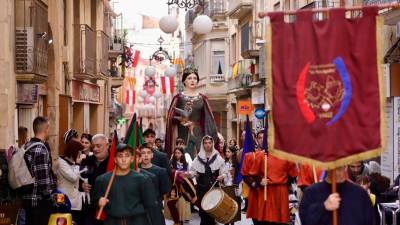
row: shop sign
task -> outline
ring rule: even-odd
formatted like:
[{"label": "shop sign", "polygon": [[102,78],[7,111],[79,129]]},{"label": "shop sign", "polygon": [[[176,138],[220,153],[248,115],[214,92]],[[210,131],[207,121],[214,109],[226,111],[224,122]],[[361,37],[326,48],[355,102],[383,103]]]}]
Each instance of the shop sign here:
[{"label": "shop sign", "polygon": [[253,106],[251,100],[239,100],[238,102],[238,106],[236,107],[238,107],[237,111],[238,109],[238,114],[241,115],[249,115],[251,114],[253,110]]},{"label": "shop sign", "polygon": [[95,103],[97,104],[100,103],[100,88],[98,85],[82,82],[83,81],[72,80],[72,98],[74,102]]},{"label": "shop sign", "polygon": [[17,94],[16,103],[19,104],[34,104],[38,102],[39,89],[37,84],[26,84],[18,83],[17,86]]}]

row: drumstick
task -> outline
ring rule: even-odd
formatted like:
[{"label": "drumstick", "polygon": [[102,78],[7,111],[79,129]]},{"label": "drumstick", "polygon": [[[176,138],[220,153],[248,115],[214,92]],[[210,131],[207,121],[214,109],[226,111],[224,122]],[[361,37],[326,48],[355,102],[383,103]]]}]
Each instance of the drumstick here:
[{"label": "drumstick", "polygon": [[[104,198],[108,198],[111,188],[112,185],[116,174],[116,168],[114,167],[111,177],[107,186],[106,191],[104,197]],[[101,219],[101,215],[103,211],[104,207],[105,206],[101,206],[97,214],[96,219],[99,220]]]},{"label": "drumstick", "polygon": [[268,185],[267,176],[267,153],[265,153],[264,156],[264,177],[266,181],[266,183],[264,187],[264,201],[268,200],[267,199],[267,183]]}]

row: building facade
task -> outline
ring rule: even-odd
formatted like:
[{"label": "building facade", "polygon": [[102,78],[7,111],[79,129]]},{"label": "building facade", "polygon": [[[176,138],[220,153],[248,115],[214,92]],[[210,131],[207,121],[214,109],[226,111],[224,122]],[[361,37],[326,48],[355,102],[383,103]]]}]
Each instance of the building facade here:
[{"label": "building facade", "polygon": [[49,142],[55,157],[63,150],[63,133],[71,128],[75,128],[79,133],[109,133],[109,112],[112,104],[111,93],[112,88],[117,87],[122,81],[119,74],[114,77],[110,77],[110,59],[123,51],[110,53],[112,22],[117,15],[113,13],[108,0],[60,0],[56,1],[42,0],[6,0],[5,5],[0,12],[0,24],[7,33],[0,41],[2,46],[0,62],[3,70],[2,75],[5,79],[0,88],[1,97],[4,102],[2,112],[7,112],[7,116],[2,117],[0,125],[2,132],[6,132],[0,138],[0,149],[6,149],[18,140],[17,130],[19,126],[27,127],[29,131],[28,137],[33,137],[32,125],[33,119],[39,115],[47,117],[50,121],[50,135]]}]

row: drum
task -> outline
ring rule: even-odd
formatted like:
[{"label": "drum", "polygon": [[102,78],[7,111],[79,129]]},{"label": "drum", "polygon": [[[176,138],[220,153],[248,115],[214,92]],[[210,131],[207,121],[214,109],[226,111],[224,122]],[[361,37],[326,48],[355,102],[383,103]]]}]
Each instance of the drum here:
[{"label": "drum", "polygon": [[236,201],[227,195],[222,189],[218,188],[214,188],[207,192],[201,202],[201,206],[203,210],[210,214],[214,218],[215,218],[217,222],[224,224],[230,223],[234,218],[237,213],[238,209],[238,205]]}]

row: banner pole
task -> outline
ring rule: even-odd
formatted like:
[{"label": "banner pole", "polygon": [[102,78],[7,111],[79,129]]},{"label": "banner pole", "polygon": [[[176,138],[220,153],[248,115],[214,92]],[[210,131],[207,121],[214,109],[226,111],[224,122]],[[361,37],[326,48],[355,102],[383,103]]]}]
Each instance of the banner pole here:
[{"label": "banner pole", "polygon": [[[371,6],[376,6],[380,9],[379,10],[390,8],[400,8],[400,3],[387,3],[389,4],[373,5]],[[317,9],[312,9],[311,11],[315,13],[322,12],[326,12],[334,8],[319,8]],[[345,10],[348,11],[353,11],[360,10],[364,7],[362,6],[355,6],[351,7],[346,7]],[[284,11],[283,13],[287,15],[295,14],[299,11],[303,11],[301,10],[293,10],[289,11]],[[263,18],[268,16],[269,12],[261,12],[257,14],[259,18]],[[276,13],[275,11],[274,13]]]},{"label": "banner pole", "polygon": [[[337,191],[336,174],[336,169],[332,169],[334,170],[331,170],[331,181],[332,189],[332,193],[336,193]],[[332,225],[338,225],[338,212],[339,211],[335,210],[333,212],[333,221]]]}]

